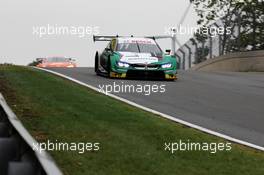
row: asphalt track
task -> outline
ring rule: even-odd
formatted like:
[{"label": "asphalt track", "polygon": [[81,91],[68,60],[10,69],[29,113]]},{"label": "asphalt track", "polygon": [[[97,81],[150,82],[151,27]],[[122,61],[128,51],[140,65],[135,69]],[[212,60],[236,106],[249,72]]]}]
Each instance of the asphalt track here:
[{"label": "asphalt track", "polygon": [[177,118],[200,126],[241,140],[261,146],[264,146],[264,73],[243,73],[219,72],[211,73],[191,71],[179,71],[179,80],[174,82],[160,81],[125,80],[113,79],[109,79],[104,77],[96,76],[92,68],[75,68],[71,69],[59,68],[51,68],[49,69],[63,74],[98,88],[103,85],[113,85],[114,82],[119,85],[161,85],[165,84],[165,93],[153,93],[147,96],[142,93],[114,93],[116,95],[136,103],[163,113],[173,116]]}]

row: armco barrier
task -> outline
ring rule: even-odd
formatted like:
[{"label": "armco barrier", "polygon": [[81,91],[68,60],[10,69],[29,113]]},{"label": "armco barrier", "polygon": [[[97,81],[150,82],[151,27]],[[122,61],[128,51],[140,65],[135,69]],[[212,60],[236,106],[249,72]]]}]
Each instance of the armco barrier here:
[{"label": "armco barrier", "polygon": [[33,143],[36,144],[37,142],[28,132],[7,104],[1,93],[0,94],[0,175],[62,175],[62,173],[48,153],[44,151],[42,152],[34,151],[33,147]]},{"label": "armco barrier", "polygon": [[191,68],[191,70],[206,71],[220,71],[241,72],[264,72],[264,51],[250,51],[248,52],[244,52],[232,53],[215,58],[211,59],[209,59],[199,64],[198,64]]}]

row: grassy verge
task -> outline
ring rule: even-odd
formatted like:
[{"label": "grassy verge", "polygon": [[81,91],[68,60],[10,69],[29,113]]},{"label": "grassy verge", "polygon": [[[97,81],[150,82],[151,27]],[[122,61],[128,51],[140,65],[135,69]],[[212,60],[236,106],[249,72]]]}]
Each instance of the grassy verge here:
[{"label": "grassy verge", "polygon": [[196,174],[212,174],[216,175],[225,174],[239,175],[244,174],[264,175],[264,154],[255,150],[234,144],[231,151],[221,151],[214,154],[207,152],[192,151],[171,153],[164,151],[164,142],[178,142],[179,140],[202,143],[203,142],[226,142],[225,140],[191,129],[130,106],[73,83],[47,73],[29,68],[10,66],[0,66],[0,92],[2,92],[11,107],[22,121],[26,127],[35,138],[42,142],[47,140],[65,142],[100,142],[100,150],[81,154],[77,152],[55,151],[50,152],[61,168],[66,175],[96,174],[100,175],[111,174],[115,175],[138,174],[143,175],[148,174],[152,175],[181,174],[189,175]]}]

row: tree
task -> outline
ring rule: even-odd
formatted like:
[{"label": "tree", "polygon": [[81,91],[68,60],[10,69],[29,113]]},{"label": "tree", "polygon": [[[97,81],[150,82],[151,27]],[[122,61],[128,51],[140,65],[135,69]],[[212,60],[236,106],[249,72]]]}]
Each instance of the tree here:
[{"label": "tree", "polygon": [[41,59],[37,58],[37,59],[32,61],[32,62],[27,65],[29,66],[37,66],[40,62],[41,64]]},{"label": "tree", "polygon": [[[222,41],[221,46],[223,52],[245,50],[253,50],[264,49],[264,0],[229,0],[231,1],[223,0],[190,0],[194,5],[197,13],[199,17],[197,24],[201,26],[208,26],[213,23],[217,21],[221,21],[225,31],[222,36]],[[232,34],[228,35],[226,32],[227,27],[231,28]]]}]

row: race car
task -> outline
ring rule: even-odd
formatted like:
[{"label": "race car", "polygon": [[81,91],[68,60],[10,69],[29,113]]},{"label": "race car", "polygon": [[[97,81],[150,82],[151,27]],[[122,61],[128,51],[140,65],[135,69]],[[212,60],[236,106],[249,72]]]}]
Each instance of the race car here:
[{"label": "race car", "polygon": [[58,67],[68,68],[72,68],[76,67],[76,65],[75,60],[71,58],[59,57],[50,57],[46,58],[39,58],[37,59],[38,63],[36,66],[41,68]]},{"label": "race car", "polygon": [[94,41],[109,41],[107,46],[102,53],[96,52],[95,57],[95,71],[97,75],[102,75],[107,76],[111,78],[128,78],[159,79],[173,80],[177,79],[177,64],[176,57],[170,54],[170,50],[167,50],[165,54],[157,43],[155,37],[137,37],[103,36],[93,36]]}]

